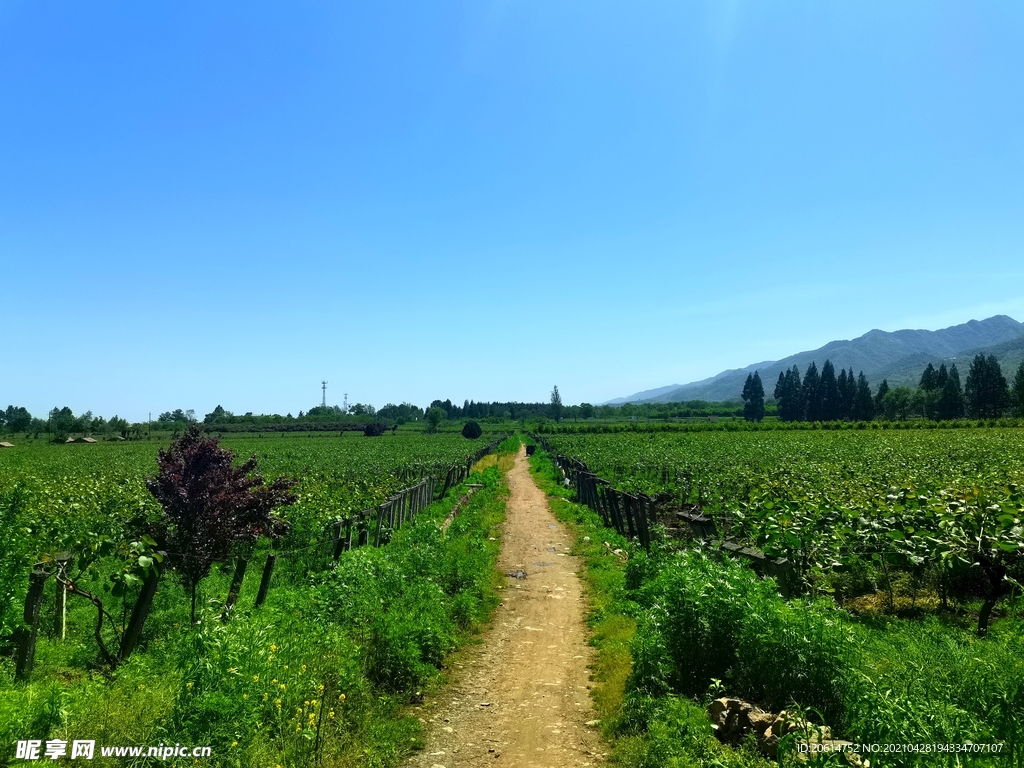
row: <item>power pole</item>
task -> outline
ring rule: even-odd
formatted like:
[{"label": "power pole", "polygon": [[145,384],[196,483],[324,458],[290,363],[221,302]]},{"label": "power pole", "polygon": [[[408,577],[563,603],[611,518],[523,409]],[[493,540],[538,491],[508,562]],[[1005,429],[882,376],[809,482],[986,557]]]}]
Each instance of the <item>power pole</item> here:
[{"label": "power pole", "polygon": [[324,379],[322,382],[323,397],[322,398],[322,407],[326,407],[326,389],[327,383]]}]

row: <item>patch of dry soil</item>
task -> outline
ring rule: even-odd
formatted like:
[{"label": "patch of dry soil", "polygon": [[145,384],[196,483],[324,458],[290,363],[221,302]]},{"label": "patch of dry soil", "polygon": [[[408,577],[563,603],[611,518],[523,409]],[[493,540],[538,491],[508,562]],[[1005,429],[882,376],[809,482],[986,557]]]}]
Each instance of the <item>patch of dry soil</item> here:
[{"label": "patch of dry soil", "polygon": [[593,650],[587,644],[584,596],[576,572],[578,561],[567,553],[571,543],[568,532],[552,515],[545,496],[530,476],[524,448],[507,478],[512,489],[503,530],[503,550],[498,565],[503,572],[526,571],[526,579],[507,578],[504,598],[482,643],[461,655],[452,683],[418,713],[426,724],[426,747],[409,761],[411,768],[467,768],[479,766],[569,768],[602,764],[605,748],[597,729],[585,725],[595,717],[590,697],[588,664]]}]

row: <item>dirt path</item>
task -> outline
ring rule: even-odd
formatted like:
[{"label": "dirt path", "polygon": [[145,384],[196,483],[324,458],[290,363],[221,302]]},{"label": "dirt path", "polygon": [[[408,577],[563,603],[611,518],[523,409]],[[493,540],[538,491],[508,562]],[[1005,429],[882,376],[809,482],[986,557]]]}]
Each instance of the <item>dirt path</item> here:
[{"label": "dirt path", "polygon": [[521,449],[508,478],[511,487],[499,566],[503,572],[526,571],[526,579],[507,578],[504,599],[482,644],[463,654],[453,680],[437,700],[422,708],[422,719],[427,723],[426,748],[407,763],[413,768],[465,768],[489,765],[522,768],[533,766],[551,768],[593,766],[602,763],[603,744],[596,729],[585,724],[594,718],[587,665],[593,650],[587,645],[582,588],[576,574],[577,560],[567,553],[571,543],[566,529],[553,517],[544,494],[529,475],[525,449]]}]

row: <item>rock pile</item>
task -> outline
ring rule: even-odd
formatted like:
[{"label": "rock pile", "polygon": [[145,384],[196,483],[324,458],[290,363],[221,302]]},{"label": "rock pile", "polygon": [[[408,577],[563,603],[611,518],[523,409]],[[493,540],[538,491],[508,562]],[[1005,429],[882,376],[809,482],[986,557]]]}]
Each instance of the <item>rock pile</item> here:
[{"label": "rock pile", "polygon": [[797,739],[798,753],[808,754],[798,749],[801,744],[812,746],[815,750],[841,752],[849,765],[867,768],[871,764],[856,754],[842,751],[850,742],[834,739],[828,726],[816,726],[784,710],[776,714],[762,709],[741,699],[719,698],[711,703],[707,711],[715,736],[724,743],[737,746],[750,734],[754,734],[762,753],[777,759],[780,740],[789,734],[800,733]]}]

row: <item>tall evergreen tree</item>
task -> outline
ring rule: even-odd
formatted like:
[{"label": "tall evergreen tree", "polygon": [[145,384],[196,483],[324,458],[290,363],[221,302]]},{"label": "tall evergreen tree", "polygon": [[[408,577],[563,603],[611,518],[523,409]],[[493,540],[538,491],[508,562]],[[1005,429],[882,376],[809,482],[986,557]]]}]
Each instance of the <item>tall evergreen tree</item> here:
[{"label": "tall evergreen tree", "polygon": [[889,391],[889,386],[886,379],[884,377],[875,396],[875,409],[876,413],[881,413],[883,409],[882,407],[882,403],[885,396]]},{"label": "tall evergreen tree", "polygon": [[788,422],[801,420],[803,416],[801,400],[801,383],[798,369],[794,364],[793,368],[780,373],[774,393],[774,397],[777,403],[777,411],[779,420]]},{"label": "tall evergreen tree", "polygon": [[855,402],[857,394],[857,381],[851,368],[849,371],[841,370],[837,381],[837,385],[839,394],[839,418],[846,420],[850,420],[854,419]]},{"label": "tall evergreen tree", "polygon": [[928,391],[932,391],[937,388],[936,378],[937,373],[932,363],[929,363],[922,374],[919,384],[919,388]]},{"label": "tall evergreen tree", "polygon": [[964,414],[964,399],[959,374],[955,364],[952,364],[936,405],[936,419],[945,420],[962,418]]},{"label": "tall evergreen tree", "polygon": [[1024,361],[1022,361],[1015,374],[1011,387],[1011,398],[1015,415],[1024,417]]},{"label": "tall evergreen tree", "polygon": [[967,376],[965,387],[965,395],[968,415],[978,418],[999,418],[1009,401],[1009,387],[994,354],[987,357],[979,353],[973,360]]},{"label": "tall evergreen tree", "polygon": [[830,360],[826,359],[822,369],[818,387],[819,393],[820,421],[834,421],[840,417],[840,411],[839,392],[834,367]]},{"label": "tall evergreen tree", "polygon": [[941,363],[936,376],[935,389],[940,390],[944,389],[948,380],[948,372],[945,363]]},{"label": "tall evergreen tree", "polygon": [[817,421],[821,420],[821,404],[819,388],[820,378],[815,362],[811,361],[804,376],[802,391],[803,395],[804,411],[804,419],[808,421]]},{"label": "tall evergreen tree", "polygon": [[752,374],[749,373],[741,395],[744,402],[744,418],[748,421],[760,421],[763,419],[765,410],[764,403],[764,391],[762,382],[757,371]]},{"label": "tall evergreen tree", "polygon": [[558,423],[561,419],[563,404],[557,385],[555,385],[551,393],[550,400],[550,404],[551,418]]},{"label": "tall evergreen tree", "polygon": [[869,384],[863,372],[861,371],[857,380],[852,413],[852,418],[857,421],[870,421],[874,418],[875,412],[875,404],[871,392]]},{"label": "tall evergreen tree", "polygon": [[838,417],[846,420],[849,416],[851,402],[848,398],[847,375],[845,369],[840,369],[837,379],[838,409]]},{"label": "tall evergreen tree", "polygon": [[788,370],[780,372],[773,394],[776,403],[777,411],[777,416],[780,421],[789,421],[786,417],[786,408],[788,404],[783,402],[786,394],[786,378],[789,372]]}]

